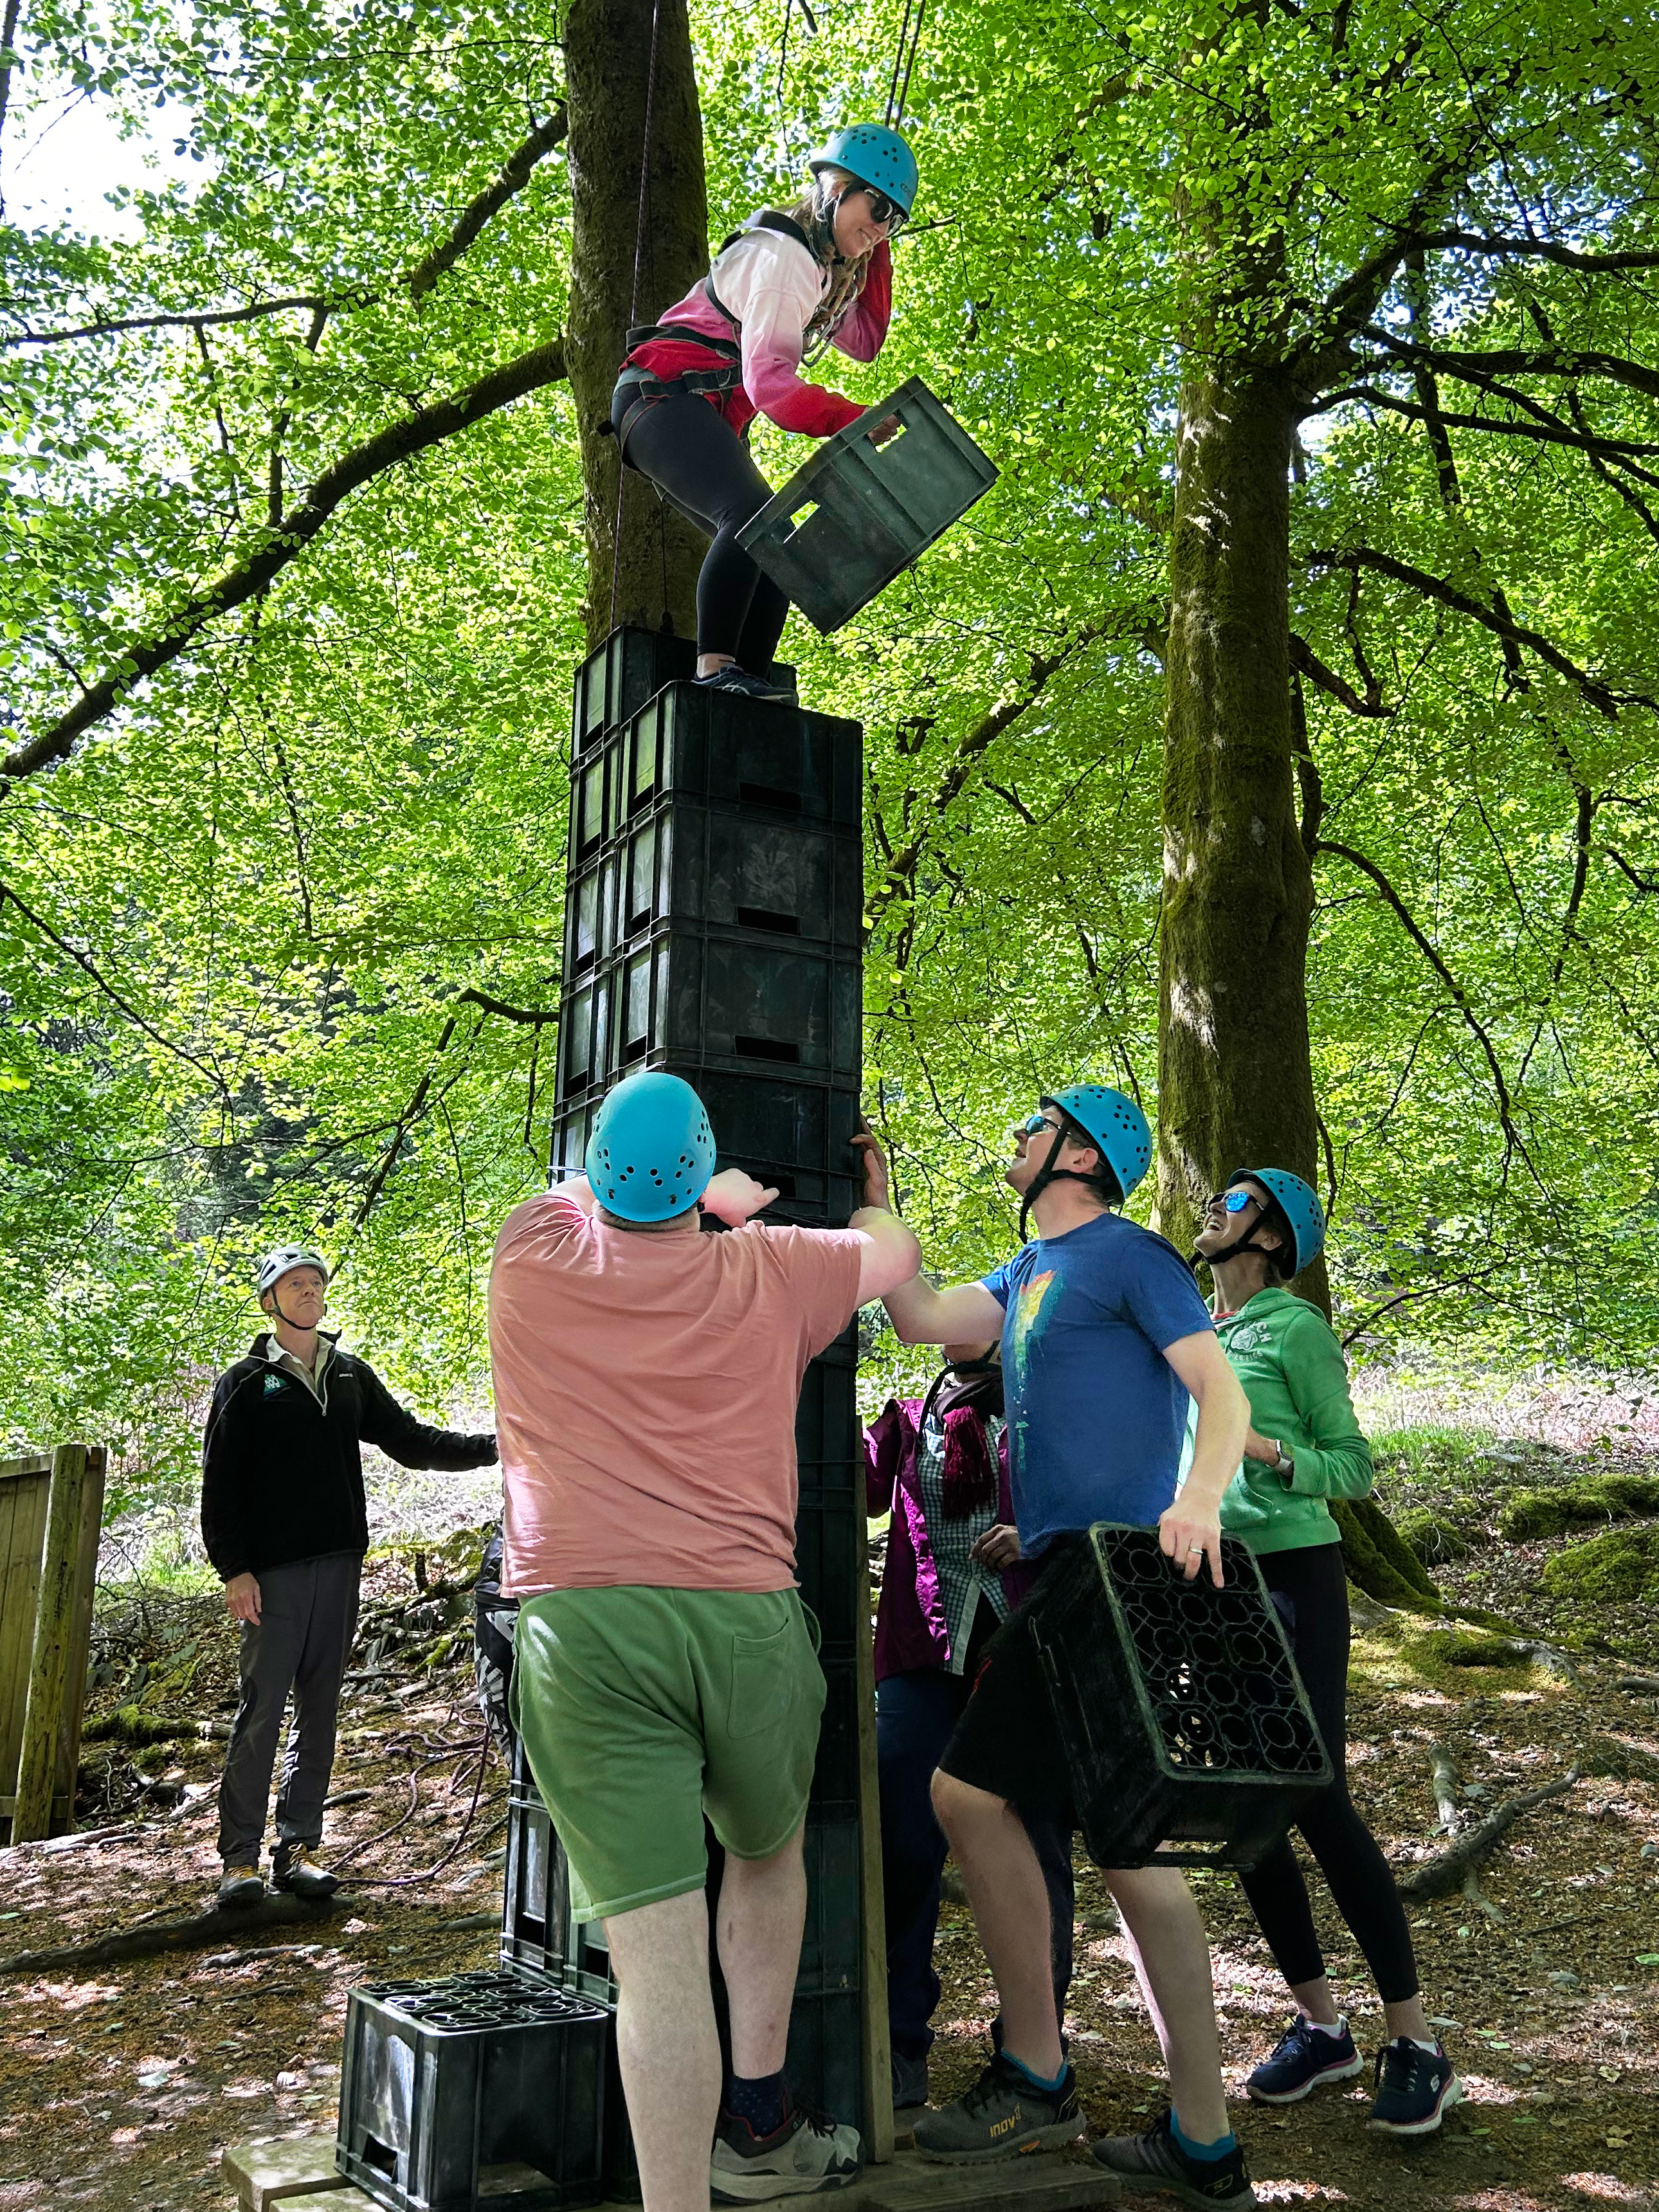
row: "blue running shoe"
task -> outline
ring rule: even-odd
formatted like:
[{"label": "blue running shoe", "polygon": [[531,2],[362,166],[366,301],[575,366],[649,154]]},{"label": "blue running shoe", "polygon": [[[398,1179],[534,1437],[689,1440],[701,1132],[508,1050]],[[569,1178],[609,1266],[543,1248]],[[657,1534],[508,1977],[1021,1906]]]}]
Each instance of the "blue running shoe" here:
[{"label": "blue running shoe", "polygon": [[1362,2072],[1364,2064],[1345,2020],[1338,2035],[1332,2035],[1297,2014],[1269,2057],[1254,2070],[1245,2086],[1251,2100],[1270,2105],[1284,2105],[1300,2100],[1321,2084],[1350,2080]]},{"label": "blue running shoe", "polygon": [[1384,2045],[1375,2061],[1376,2093],[1366,2124],[1370,2128],[1400,2136],[1422,2136],[1439,2130],[1445,2109],[1462,2100],[1464,2093],[1451,2063],[1437,2043],[1431,2052],[1411,2039],[1399,2038]]}]

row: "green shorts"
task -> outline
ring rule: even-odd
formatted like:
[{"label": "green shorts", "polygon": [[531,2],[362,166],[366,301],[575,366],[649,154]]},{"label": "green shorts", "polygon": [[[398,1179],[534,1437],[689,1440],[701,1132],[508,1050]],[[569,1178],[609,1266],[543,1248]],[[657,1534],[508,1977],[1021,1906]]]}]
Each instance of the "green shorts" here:
[{"label": "green shorts", "polygon": [[702,1887],[707,1873],[704,1813],[724,1849],[744,1859],[769,1857],[787,1842],[805,1816],[826,1689],[816,1652],[817,1630],[794,1589],[762,1594],[624,1586],[554,1591],[524,1601],[516,1624],[512,1701],[531,1768],[568,1856],[578,1918],[603,1918]]}]

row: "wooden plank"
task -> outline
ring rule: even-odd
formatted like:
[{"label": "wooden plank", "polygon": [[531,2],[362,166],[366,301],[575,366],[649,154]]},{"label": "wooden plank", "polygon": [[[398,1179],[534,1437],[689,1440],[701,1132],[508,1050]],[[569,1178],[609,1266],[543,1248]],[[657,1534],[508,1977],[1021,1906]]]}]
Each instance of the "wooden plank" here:
[{"label": "wooden plank", "polygon": [[88,1454],[85,1443],[65,1443],[53,1452],[25,1717],[11,1825],[13,1844],[46,1837],[51,1827],[52,1800],[66,1687],[66,1669],[76,1608],[76,1571],[81,1547],[81,1517]]},{"label": "wooden plank", "polygon": [[70,1811],[61,1823],[54,1812],[53,1833],[73,1825],[73,1811],[100,1547],[107,1455],[104,1447],[95,1445],[88,1452],[82,1497],[72,1613],[69,1626],[64,1691],[59,1730],[54,1802],[66,1799]]},{"label": "wooden plank", "polygon": [[6,1515],[4,1547],[0,1552],[0,1791],[14,1793],[22,1736],[48,1491],[48,1476],[37,1468],[27,1477],[0,1486],[0,1514]]},{"label": "wooden plank", "polygon": [[0,1481],[35,1475],[50,1474],[51,1454],[33,1454],[0,1462]]},{"label": "wooden plank", "polygon": [[860,1615],[854,1632],[857,1672],[863,1927],[863,2032],[866,2127],[866,2155],[870,2163],[884,2164],[894,2157],[894,2135],[875,1711],[875,1691],[867,1551],[862,1544],[855,1584]]}]

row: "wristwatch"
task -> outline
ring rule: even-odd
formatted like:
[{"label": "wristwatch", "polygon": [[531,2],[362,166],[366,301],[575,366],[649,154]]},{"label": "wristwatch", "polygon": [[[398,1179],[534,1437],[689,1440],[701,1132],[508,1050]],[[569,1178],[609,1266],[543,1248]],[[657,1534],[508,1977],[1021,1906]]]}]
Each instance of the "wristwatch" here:
[{"label": "wristwatch", "polygon": [[1271,1464],[1270,1471],[1276,1474],[1288,1488],[1294,1474],[1294,1462],[1292,1456],[1285,1453],[1281,1440],[1274,1439],[1277,1457]]}]

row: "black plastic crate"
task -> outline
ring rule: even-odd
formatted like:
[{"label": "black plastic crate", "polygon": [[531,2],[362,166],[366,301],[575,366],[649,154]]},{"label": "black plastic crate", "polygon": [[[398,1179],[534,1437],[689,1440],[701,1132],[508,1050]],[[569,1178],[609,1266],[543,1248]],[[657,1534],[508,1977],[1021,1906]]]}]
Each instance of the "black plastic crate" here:
[{"label": "black plastic crate", "polygon": [[660,801],[630,822],[574,874],[568,886],[565,975],[573,981],[661,920],[697,922],[781,941],[860,950],[863,939],[862,847],[857,830],[807,824],[678,798]]},{"label": "black plastic crate", "polygon": [[862,830],[862,729],[857,722],[678,682],[661,690],[625,727],[605,733],[576,761],[572,775],[569,860],[573,872],[621,833],[629,821],[668,795],[742,810],[747,815]]},{"label": "black plastic crate", "polygon": [[[719,1168],[739,1167],[781,1194],[763,1218],[812,1226],[842,1226],[863,1200],[862,1170],[850,1140],[859,1121],[861,1104],[851,1085],[828,1085],[793,1077],[780,1079],[706,1067],[690,1055],[650,1054],[641,1065],[680,1074],[696,1088],[708,1111],[717,1144]],[[583,1170],[588,1138],[606,1086],[599,1085],[562,1097],[553,1122],[550,1165],[553,1181]]]},{"label": "black plastic crate", "polygon": [[1106,1868],[1159,1863],[1249,1869],[1285,1831],[1300,1805],[1333,1777],[1279,1619],[1249,1547],[1230,1536],[1222,1538],[1224,1588],[1216,1590],[1205,1567],[1191,1582],[1160,1550],[1156,1530],[1097,1522],[1035,1608],[1030,1622],[1068,1759],[1079,1820],[1091,1857]]},{"label": "black plastic crate", "polygon": [[473,1972],[435,1981],[370,1984],[349,1992],[336,2166],[353,2184],[398,2212],[473,2212],[481,2200],[509,2212],[538,2212],[598,2203],[602,2196],[606,2046],[612,2027],[605,2007],[568,1991],[506,1972]]},{"label": "black plastic crate", "polygon": [[508,1786],[507,1850],[500,1957],[503,1966],[562,1982],[571,1925],[568,1866],[531,1771],[521,1739],[515,1739]]},{"label": "black plastic crate", "polygon": [[[737,541],[823,634],[833,632],[865,605],[984,494],[999,471],[921,379],[915,378],[819,445],[772,500],[742,527]],[[877,447],[871,434],[893,416],[902,426],[898,434]]]},{"label": "black plastic crate", "polygon": [[860,1072],[862,962],[856,951],[823,949],[688,922],[662,922],[579,979],[563,994],[560,1027],[558,1101],[647,1067],[695,1060],[732,1073],[792,1071],[825,1084],[855,1086]]},{"label": "black plastic crate", "polygon": [[614,629],[604,645],[579,666],[574,681],[573,710],[573,749],[577,751],[632,718],[665,684],[690,679],[696,673],[696,648],[694,642],[629,625]]}]

